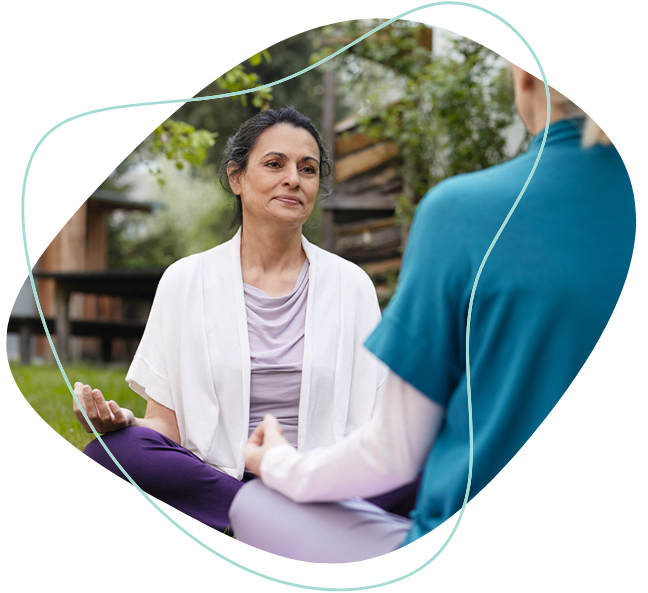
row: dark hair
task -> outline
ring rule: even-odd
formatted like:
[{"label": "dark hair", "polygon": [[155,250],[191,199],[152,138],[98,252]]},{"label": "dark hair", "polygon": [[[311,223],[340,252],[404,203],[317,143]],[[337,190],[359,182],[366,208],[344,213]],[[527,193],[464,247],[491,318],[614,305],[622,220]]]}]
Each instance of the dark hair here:
[{"label": "dark hair", "polygon": [[327,181],[333,169],[333,162],[329,156],[328,150],[311,119],[291,106],[287,106],[276,110],[272,109],[263,110],[246,121],[241,126],[228,140],[219,170],[220,182],[224,189],[236,197],[236,205],[231,227],[242,224],[242,204],[240,196],[234,194],[229,184],[228,167],[232,162],[234,173],[243,173],[247,167],[249,155],[256,145],[259,137],[264,131],[278,124],[288,124],[296,128],[302,128],[309,132],[317,143],[320,154],[320,190],[324,196],[331,192]]}]

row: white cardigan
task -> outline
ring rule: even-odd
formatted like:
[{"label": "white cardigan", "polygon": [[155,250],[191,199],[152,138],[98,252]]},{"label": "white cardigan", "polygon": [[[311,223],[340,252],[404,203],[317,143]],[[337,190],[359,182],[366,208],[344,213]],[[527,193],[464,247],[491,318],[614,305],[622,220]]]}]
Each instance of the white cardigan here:
[{"label": "white cardigan", "polygon": [[[233,239],[208,251],[182,259],[169,267],[160,281],[145,331],[126,378],[132,389],[145,398],[150,397],[176,413],[182,445],[212,466],[239,479],[243,477],[244,461],[243,449],[248,435],[250,394],[250,356],[240,256],[240,230]],[[358,266],[313,245],[302,236],[302,244],[310,265],[298,426],[298,451],[305,451],[335,443],[371,418],[377,399],[377,394],[385,379],[387,369],[362,344],[381,319],[375,290],[370,279]]]}]

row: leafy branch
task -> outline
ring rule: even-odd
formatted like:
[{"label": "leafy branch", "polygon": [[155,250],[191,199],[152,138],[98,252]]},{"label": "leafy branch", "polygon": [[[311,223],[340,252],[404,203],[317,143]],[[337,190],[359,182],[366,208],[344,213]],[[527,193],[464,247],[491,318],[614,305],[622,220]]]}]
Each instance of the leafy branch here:
[{"label": "leafy branch", "polygon": [[[166,179],[162,167],[155,163],[155,157],[164,156],[168,161],[173,161],[177,169],[182,170],[187,166],[200,167],[205,160],[208,150],[214,146],[218,133],[196,128],[188,123],[170,118],[155,129],[153,133],[135,151],[139,161],[145,162],[149,171],[155,178],[160,186],[164,186]],[[248,72],[243,64],[239,64],[216,80],[218,87],[228,93],[251,89],[259,85],[259,75],[253,72]],[[272,95],[269,89],[262,89],[251,93],[253,106],[259,109],[268,108],[272,99]],[[264,59],[269,63],[272,59],[266,49],[247,60],[252,67],[259,66]],[[243,106],[247,106],[247,93],[231,99],[239,100]]]},{"label": "leafy branch", "polygon": [[[258,74],[254,72],[247,72],[242,63],[233,68],[224,75],[216,80],[219,87],[226,92],[237,92],[243,90],[253,89],[258,86],[260,78]],[[273,97],[269,88],[256,90],[252,94],[252,105],[259,109],[263,109],[268,108]],[[267,50],[262,51],[249,58],[250,65],[254,67],[259,66],[264,58],[269,64],[271,61],[271,56]],[[247,107],[247,93],[239,96],[242,106]]]}]

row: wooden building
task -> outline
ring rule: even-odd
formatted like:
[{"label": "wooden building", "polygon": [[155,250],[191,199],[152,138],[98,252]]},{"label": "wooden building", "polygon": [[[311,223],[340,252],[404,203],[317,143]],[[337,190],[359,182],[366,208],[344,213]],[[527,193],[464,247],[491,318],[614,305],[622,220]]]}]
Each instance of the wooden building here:
[{"label": "wooden building", "polygon": [[[78,209],[47,248],[37,263],[36,270],[41,273],[103,271],[108,269],[108,247],[109,217],[115,210],[152,212],[155,204],[131,201],[121,192],[99,189]],[[122,320],[124,312],[122,299],[114,296],[74,293],[69,296],[69,319],[115,321]],[[70,337],[68,352],[71,359],[87,358],[97,359],[106,357],[106,344],[96,337]],[[56,314],[56,281],[48,278],[37,278],[37,287],[39,298],[45,317],[54,318]],[[113,338],[111,348],[111,360],[128,360],[129,350],[124,339]],[[48,360],[53,359],[50,347],[45,338],[41,336],[37,339],[36,354]]]},{"label": "wooden building", "polygon": [[322,247],[363,266],[374,280],[381,302],[385,302],[390,297],[399,268],[404,238],[402,228],[396,225],[395,211],[398,198],[406,192],[394,161],[398,151],[393,144],[369,136],[357,130],[357,122],[352,119],[335,123],[336,187],[332,194],[321,201],[322,217]]},{"label": "wooden building", "polygon": [[[335,75],[333,70],[324,72],[324,96],[322,129],[325,141],[331,147],[336,164],[334,191],[320,202],[322,213],[322,247],[362,266],[372,276],[382,306],[386,305],[395,288],[408,229],[396,224],[395,211],[400,196],[411,201],[413,197],[410,191],[404,184],[398,169],[398,148],[391,142],[368,135],[360,130],[359,118],[351,118],[335,122]],[[427,28],[420,31],[419,46],[432,51],[432,28]]]}]

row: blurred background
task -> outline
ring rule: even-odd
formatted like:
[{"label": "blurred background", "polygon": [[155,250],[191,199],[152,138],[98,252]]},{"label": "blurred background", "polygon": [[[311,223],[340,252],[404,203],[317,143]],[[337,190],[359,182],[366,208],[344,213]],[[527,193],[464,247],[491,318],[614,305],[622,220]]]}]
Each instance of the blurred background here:
[{"label": "blurred background", "polygon": [[[216,172],[227,140],[240,124],[263,108],[291,105],[312,118],[332,152],[337,166],[331,195],[320,198],[303,232],[310,241],[364,267],[374,282],[382,308],[388,303],[396,286],[408,230],[418,202],[431,187],[446,177],[495,165],[524,151],[530,138],[516,112],[508,63],[482,45],[444,30],[408,21],[396,21],[320,67],[279,85],[238,97],[186,103],[137,147],[74,214],[33,268],[40,302],[60,358],[71,381],[87,382],[141,416],[146,403],[129,389],[123,378],[142,334],[158,281],[166,267],[180,258],[215,246],[231,238],[237,229],[231,227],[234,199],[221,188]],[[79,449],[92,438],[81,430],[71,411],[71,396],[55,363],[27,280],[17,297],[8,325],[7,346],[12,372],[21,391],[43,419]],[[306,32],[271,47],[232,69],[195,96],[208,96],[252,88],[284,78],[326,57],[380,24],[379,19],[339,23]]]}]

